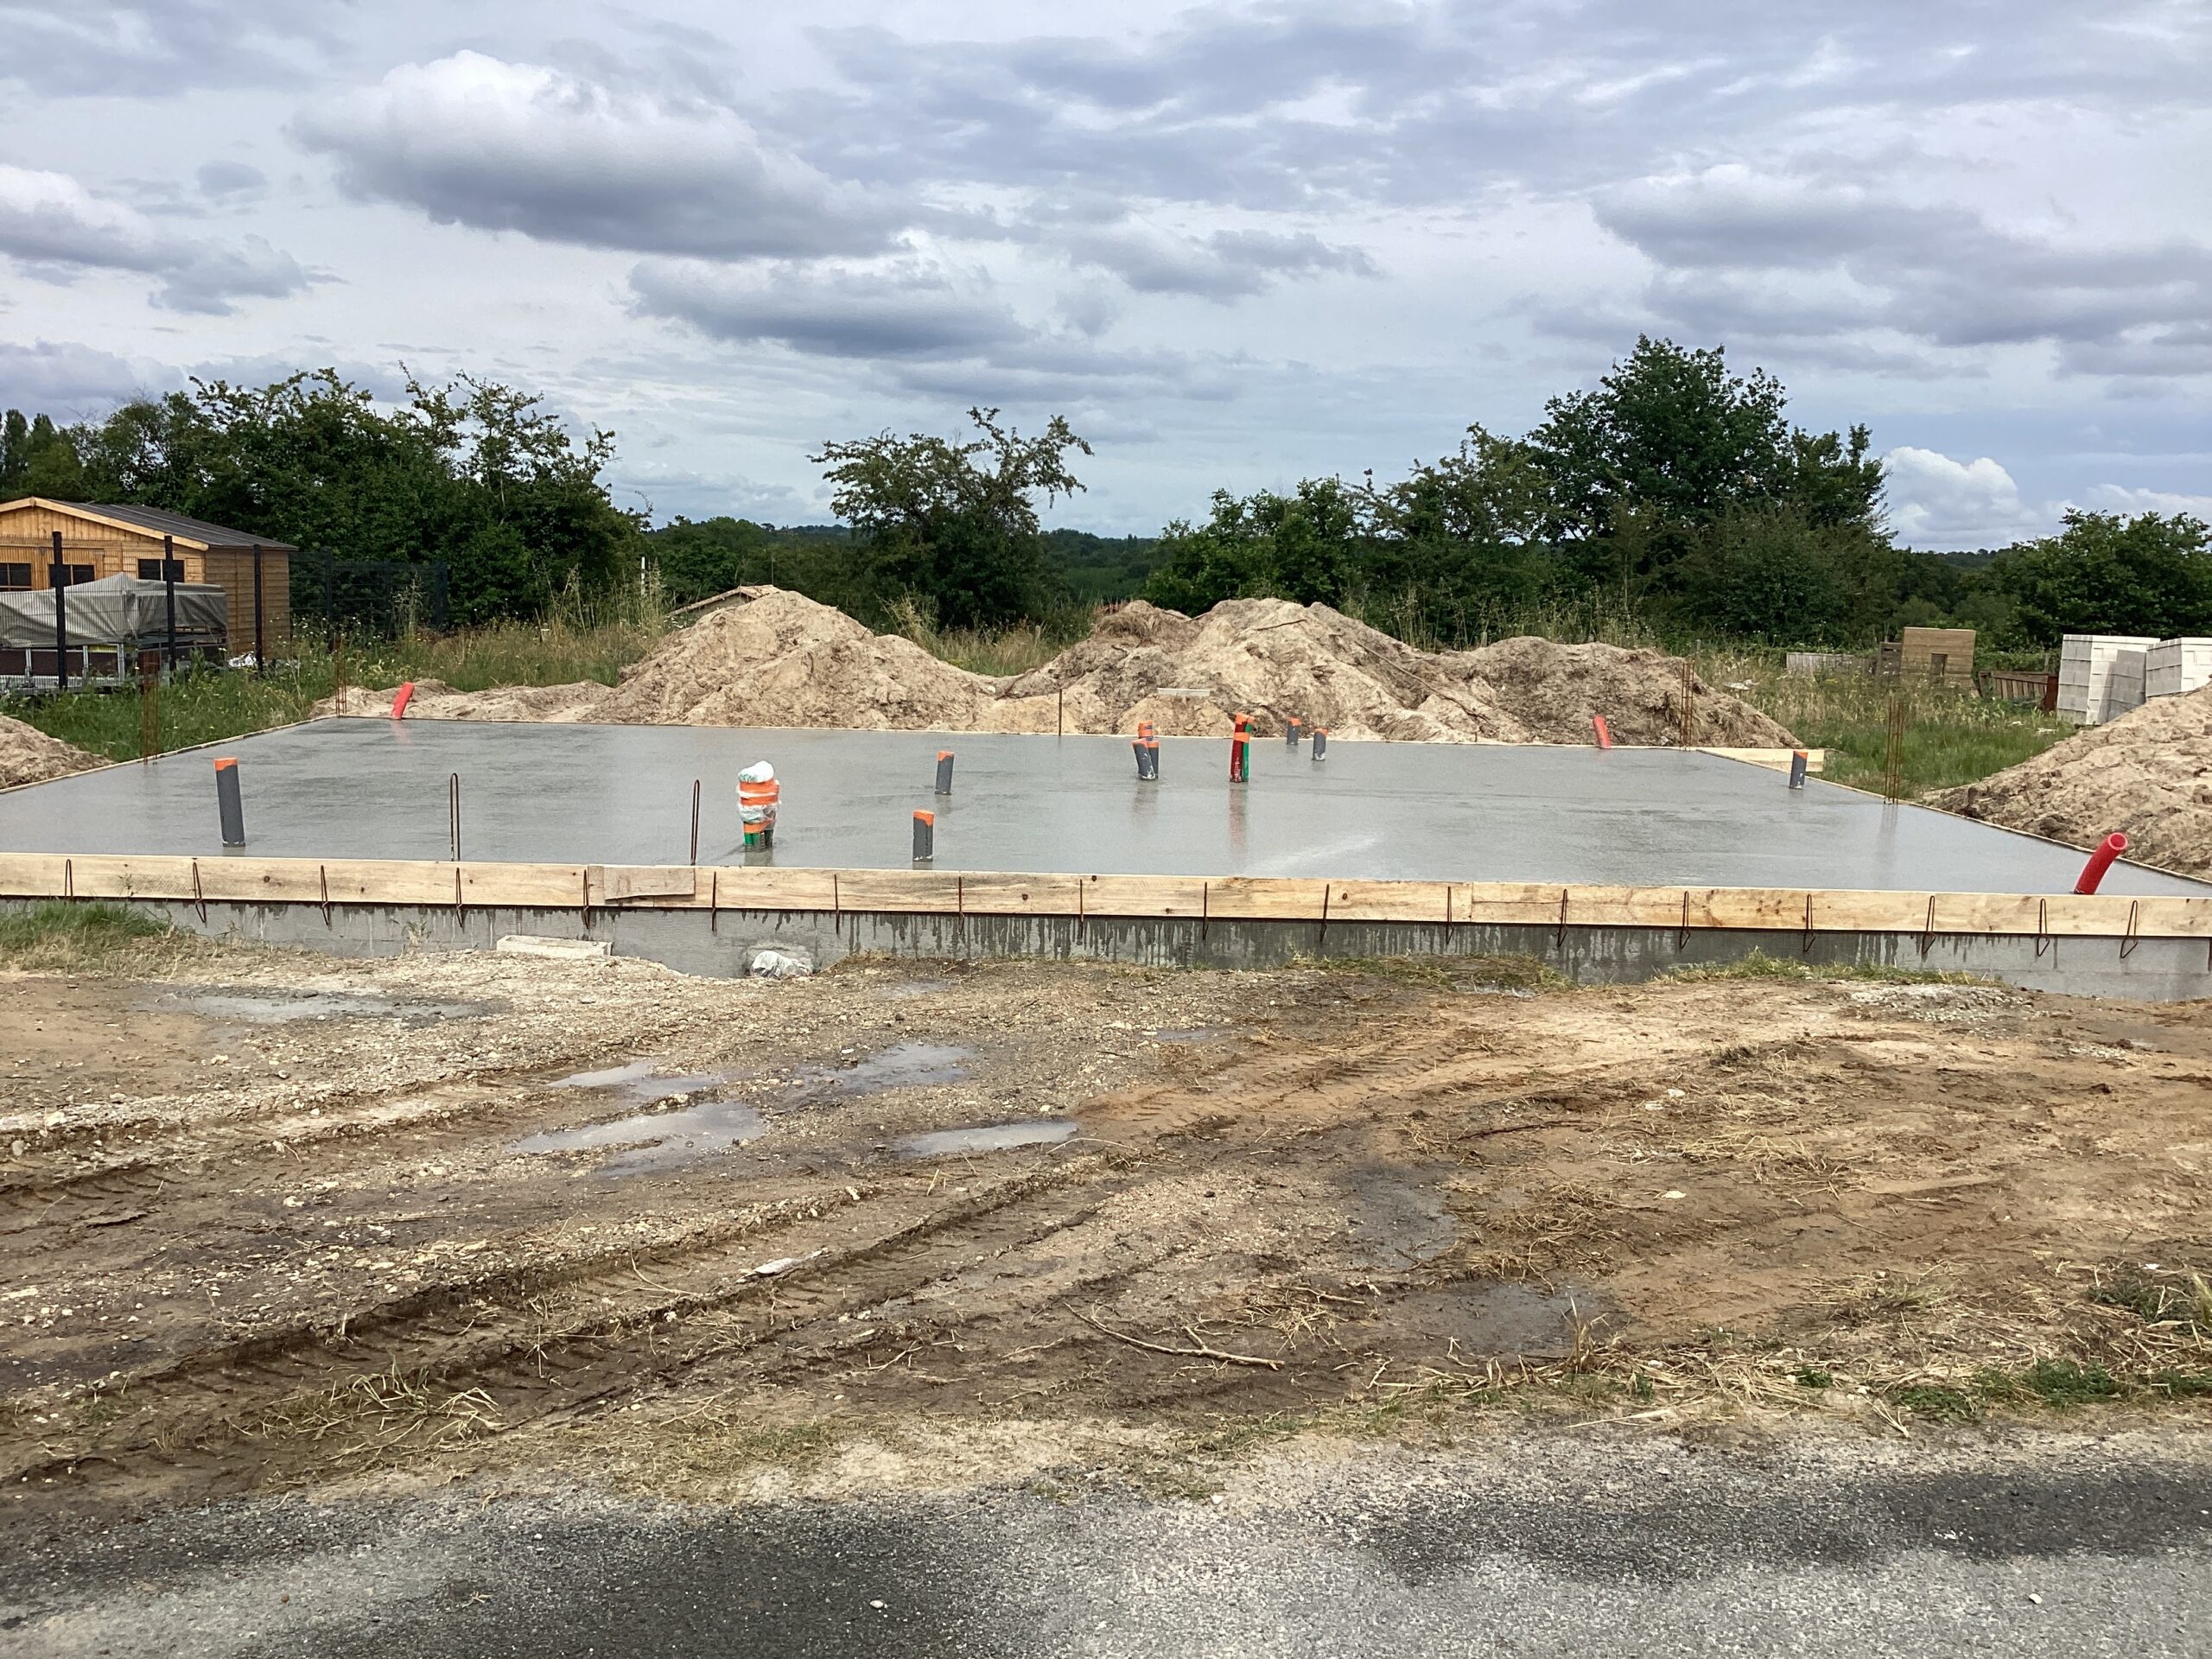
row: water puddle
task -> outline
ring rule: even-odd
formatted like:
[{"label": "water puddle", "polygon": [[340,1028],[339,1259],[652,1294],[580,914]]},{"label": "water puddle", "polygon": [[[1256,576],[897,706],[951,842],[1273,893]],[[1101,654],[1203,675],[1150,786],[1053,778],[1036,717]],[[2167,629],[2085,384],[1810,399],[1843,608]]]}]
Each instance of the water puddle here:
[{"label": "water puddle", "polygon": [[[628,1116],[569,1129],[543,1132],[510,1143],[510,1152],[540,1154],[624,1148],[599,1164],[597,1173],[617,1176],[673,1169],[730,1151],[767,1133],[768,1125],[755,1106],[721,1098],[688,1099],[727,1089],[740,1074],[724,1072],[669,1076],[658,1073],[658,1061],[649,1058],[557,1078],[545,1087],[606,1093],[632,1109]],[[814,1065],[800,1068],[787,1082],[785,1100],[797,1103],[856,1097],[893,1089],[951,1083],[965,1077],[972,1049],[912,1041],[895,1045],[844,1065]],[[688,1103],[664,1109],[671,1100]]]},{"label": "water puddle", "polygon": [[1163,1045],[1192,1045],[1213,1043],[1224,1040],[1231,1034],[1230,1028],[1220,1027],[1203,1027],[1188,1028],[1162,1028],[1148,1033],[1152,1040]]},{"label": "water puddle", "polygon": [[1375,1264],[1384,1268],[1404,1268],[1436,1258],[1458,1242],[1457,1223],[1444,1196],[1443,1183],[1449,1171],[1408,1171],[1386,1165],[1355,1170],[1347,1179],[1352,1195],[1351,1229],[1353,1240],[1370,1249]]},{"label": "water puddle", "polygon": [[1076,1123],[1065,1120],[1039,1120],[919,1133],[904,1137],[894,1142],[896,1151],[911,1157],[932,1157],[963,1154],[984,1153],[1022,1146],[1060,1144],[1076,1134]]},{"label": "water puddle", "polygon": [[960,1081],[968,1076],[967,1063],[975,1058],[975,1051],[965,1047],[917,1042],[899,1043],[845,1065],[813,1065],[801,1068],[792,1078],[800,1099],[858,1096],[903,1087],[929,1086]]},{"label": "water puddle", "polygon": [[134,1003],[140,1011],[187,1011],[214,1019],[251,1024],[273,1024],[302,1020],[352,1018],[393,1019],[407,1026],[425,1025],[442,1020],[479,1018],[500,1011],[496,1004],[457,1001],[405,1000],[373,993],[241,988],[195,992],[167,992]]},{"label": "water puddle", "polygon": [[1419,1291],[1392,1303],[1392,1319],[1400,1326],[1409,1351],[1433,1351],[1453,1344],[1460,1356],[1540,1360],[1563,1357],[1573,1350],[1576,1322],[1592,1320],[1605,1312],[1604,1300],[1589,1290],[1566,1286],[1548,1293],[1521,1281],[1456,1283]]},{"label": "water puddle", "polygon": [[887,988],[883,994],[887,1000],[912,1000],[938,994],[952,988],[948,980],[923,978],[907,981]]},{"label": "water puddle", "polygon": [[615,1176],[672,1169],[729,1151],[766,1133],[766,1125],[755,1108],[734,1101],[706,1101],[673,1110],[645,1113],[610,1122],[531,1135],[512,1143],[509,1150],[529,1154],[625,1148],[597,1166],[599,1174]]}]

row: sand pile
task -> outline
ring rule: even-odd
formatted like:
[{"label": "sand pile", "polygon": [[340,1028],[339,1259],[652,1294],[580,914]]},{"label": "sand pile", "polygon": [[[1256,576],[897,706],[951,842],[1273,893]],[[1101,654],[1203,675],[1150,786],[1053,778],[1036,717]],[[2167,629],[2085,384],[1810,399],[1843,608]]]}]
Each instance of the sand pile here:
[{"label": "sand pile", "polygon": [[[1229,709],[1252,712],[1263,733],[1274,734],[1289,717],[1348,739],[1584,743],[1592,740],[1592,715],[1604,713],[1618,741],[1665,745],[1680,741],[1682,660],[1657,652],[1519,638],[1466,652],[1426,653],[1329,608],[1270,599],[1227,601],[1195,620],[1139,601],[1107,618],[1090,638],[1004,688],[1008,701],[1065,692],[1070,729],[1121,732],[1149,717],[1167,734],[1226,732]],[[1732,747],[1790,746],[1788,731],[1734,697],[1692,678],[1695,742]],[[1170,690],[1198,694],[1194,698],[1162,696]]]},{"label": "sand pile", "polygon": [[99,758],[8,716],[0,715],[0,787],[11,787],[72,774],[107,763]]},{"label": "sand pile", "polygon": [[[1569,645],[1526,636],[1503,640],[1472,652],[1456,654],[1497,704],[1538,742],[1582,742],[1591,741],[1592,715],[1604,714],[1615,741],[1631,744],[1667,745],[1681,742],[1684,659],[1652,650],[1629,650],[1599,643]],[[1795,747],[1795,740],[1785,728],[1729,693],[1718,690],[1693,672],[1688,683],[1693,711],[1691,741],[1697,745],[1746,747]]]},{"label": "sand pile", "polygon": [[[1587,743],[1592,714],[1604,713],[1620,742],[1660,744],[1679,741],[1681,662],[1654,652],[1515,639],[1471,652],[1426,653],[1327,607],[1267,599],[1229,601],[1195,619],[1137,601],[1104,618],[1093,633],[1039,669],[1007,680],[977,675],[942,662],[903,637],[878,635],[837,610],[773,588],[757,588],[664,640],[612,687],[588,684],[463,693],[432,681],[419,682],[410,713],[422,717],[1027,732],[1126,733],[1147,718],[1166,735],[1224,734],[1235,709],[1251,713],[1261,734],[1277,734],[1290,717],[1344,739]],[[1789,734],[1733,697],[1694,681],[1697,742],[1730,746],[1787,746]],[[391,694],[353,692],[346,713],[386,714]]]},{"label": "sand pile", "polygon": [[1977,783],[1929,796],[1930,804],[1979,819],[2089,849],[2114,830],[2129,836],[2131,858],[2183,873],[2212,874],[2212,688],[2183,696],[2158,697],[2108,724],[2089,728],[2026,761]]}]

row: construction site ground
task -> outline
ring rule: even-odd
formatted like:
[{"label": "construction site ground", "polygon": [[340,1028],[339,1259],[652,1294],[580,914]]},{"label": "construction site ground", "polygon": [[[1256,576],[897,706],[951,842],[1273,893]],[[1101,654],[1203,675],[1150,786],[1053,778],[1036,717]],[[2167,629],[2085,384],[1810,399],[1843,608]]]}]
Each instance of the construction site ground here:
[{"label": "construction site ground", "polygon": [[691,980],[652,963],[432,954],[371,963],[159,938],[71,964],[0,971],[0,1460],[6,1528],[279,1489],[544,1478],[672,1497],[723,1499],[1105,1478],[1192,1494],[1261,1446],[1627,1423],[1712,1437],[1954,1435],[2086,1411],[2108,1423],[2199,1419],[2212,1386],[2211,1008],[2056,999],[1984,984],[1742,974],[1605,990],[1560,987],[1536,963],[1337,964],[1250,975],[855,958],[810,980]]}]

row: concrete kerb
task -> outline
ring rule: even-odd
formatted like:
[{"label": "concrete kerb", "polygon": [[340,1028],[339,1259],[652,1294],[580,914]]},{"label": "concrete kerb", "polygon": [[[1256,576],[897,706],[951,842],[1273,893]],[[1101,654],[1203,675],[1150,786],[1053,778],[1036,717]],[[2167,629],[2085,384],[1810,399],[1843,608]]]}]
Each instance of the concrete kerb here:
[{"label": "concrete kerb", "polygon": [[[504,935],[603,940],[615,956],[648,959],[698,976],[741,976],[761,949],[802,952],[823,967],[855,952],[939,960],[1091,960],[1147,967],[1248,969],[1281,966],[1300,959],[1525,957],[1541,961],[1579,984],[1634,983],[1687,967],[1727,967],[1758,955],[1817,969],[1865,968],[1972,975],[2029,988],[2156,1002],[2212,996],[2212,953],[2202,939],[2012,936],[1839,931],[1802,936],[1770,931],[1610,925],[1336,922],[1044,916],[985,916],[869,911],[594,909],[486,906],[334,905],[327,917],[317,906],[223,900],[194,902],[136,900],[129,907],[190,933],[369,958],[426,951],[491,950]],[[45,900],[3,899],[0,911],[22,911]]]}]

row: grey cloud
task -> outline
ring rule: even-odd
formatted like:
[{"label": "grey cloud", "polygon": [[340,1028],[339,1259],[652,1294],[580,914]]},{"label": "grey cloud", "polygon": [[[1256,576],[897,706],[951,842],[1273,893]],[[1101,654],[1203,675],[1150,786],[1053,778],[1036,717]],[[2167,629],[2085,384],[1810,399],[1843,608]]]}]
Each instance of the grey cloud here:
[{"label": "grey cloud", "polygon": [[1014,404],[1033,398],[1163,394],[1205,398],[1231,394],[1235,384],[1219,359],[1202,360],[1183,352],[1116,350],[1081,332],[1056,332],[1027,324],[989,289],[922,265],[868,270],[786,266],[762,272],[693,261],[645,261],[631,273],[635,308],[643,315],[677,322],[715,340],[737,345],[772,344],[811,357],[865,361],[897,388],[926,395]]},{"label": "grey cloud", "polygon": [[7,27],[10,65],[0,78],[15,80],[43,94],[164,97],[199,89],[292,85],[337,49],[337,36],[329,22],[346,9],[308,0],[152,0],[151,3],[119,3],[115,0],[15,0],[0,11]]},{"label": "grey cloud", "polygon": [[1363,251],[1331,246],[1309,232],[1278,233],[1248,230],[1218,232],[1201,238],[1172,235],[1133,223],[1079,232],[1067,240],[1066,250],[1075,262],[1108,270],[1139,292],[1191,294],[1222,302],[1260,292],[1279,277],[1336,271],[1372,276],[1376,269]]},{"label": "grey cloud", "polygon": [[814,356],[896,359],[974,356],[1021,340],[1028,332],[1003,301],[989,294],[960,289],[936,273],[923,270],[859,271],[785,267],[766,272],[739,270],[698,262],[648,261],[633,270],[630,282],[639,310],[646,315],[682,321],[715,339],[735,342],[774,342]]},{"label": "grey cloud", "polygon": [[241,162],[218,161],[201,165],[194,177],[203,196],[227,203],[261,194],[267,186],[267,178],[259,168]]},{"label": "grey cloud", "polygon": [[[1727,166],[1688,176],[1639,181],[1597,194],[1592,203],[1599,223],[1663,267],[1646,296],[1657,315],[1694,330],[1732,327],[1766,337],[1811,339],[1858,331],[1888,331],[1919,346],[1953,349],[2044,342],[2061,347],[2070,366],[2107,374],[2201,372],[2204,354],[2190,331],[2212,313],[2212,249],[2178,239],[2155,245],[2085,247],[1995,226],[1970,207],[1908,204],[1866,189]],[[2147,353],[2140,348],[2156,340],[2171,349]]]},{"label": "grey cloud", "polygon": [[945,177],[1272,209],[1344,201],[1465,203],[1492,188],[1562,191],[1597,186],[1664,155],[1723,154],[1820,112],[1850,111],[1858,130],[1927,111],[2045,97],[2142,116],[2197,103],[2212,13],[2169,0],[2122,0],[2092,15],[2061,0],[1932,7],[1879,0],[1843,12],[1691,0],[1596,0],[1573,7],[1457,3],[1345,10],[1317,4],[1204,9],[1128,46],[1096,40],[912,41],[877,28],[821,32],[818,42],[847,85],[788,98],[773,113],[779,132],[840,175],[911,182]]},{"label": "grey cloud", "polygon": [[563,70],[464,51],[430,63],[397,67],[376,86],[300,112],[291,130],[301,143],[335,157],[341,187],[355,197],[416,207],[435,220],[579,245],[656,253],[732,257],[815,256],[880,251],[911,217],[891,198],[831,179],[790,154],[762,143],[745,122],[721,105],[586,79]]},{"label": "grey cloud", "polygon": [[170,390],[180,383],[180,377],[168,366],[138,364],[106,351],[73,342],[39,342],[28,346],[0,342],[0,406],[68,416],[90,416],[144,392]]},{"label": "grey cloud", "polygon": [[47,280],[64,281],[87,270],[114,270],[143,274],[158,279],[156,302],[169,309],[212,315],[226,314],[239,297],[282,297],[305,289],[313,279],[294,259],[256,235],[231,245],[179,235],[128,207],[94,196],[74,180],[60,174],[0,165],[0,251]]}]

